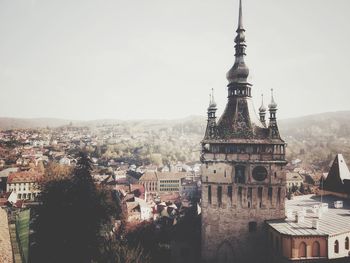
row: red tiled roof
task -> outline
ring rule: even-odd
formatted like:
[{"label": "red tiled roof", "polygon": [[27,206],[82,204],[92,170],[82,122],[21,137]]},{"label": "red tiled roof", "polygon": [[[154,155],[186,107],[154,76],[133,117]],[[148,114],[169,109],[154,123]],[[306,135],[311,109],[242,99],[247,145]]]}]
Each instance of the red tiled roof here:
[{"label": "red tiled roof", "polygon": [[32,182],[36,182],[42,179],[42,174],[35,172],[27,171],[23,171],[25,172],[21,172],[11,173],[8,177],[7,183],[19,183]]}]

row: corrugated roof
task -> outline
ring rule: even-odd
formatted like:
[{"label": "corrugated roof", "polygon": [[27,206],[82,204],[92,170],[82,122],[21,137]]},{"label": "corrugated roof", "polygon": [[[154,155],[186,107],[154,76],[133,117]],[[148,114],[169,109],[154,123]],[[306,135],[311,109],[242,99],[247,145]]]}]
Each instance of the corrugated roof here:
[{"label": "corrugated roof", "polygon": [[[334,208],[334,202],[340,199],[332,196],[324,196],[322,200],[323,203],[327,203],[329,207],[327,212],[323,212],[321,218],[318,218],[316,214],[313,211],[313,206],[321,203],[321,196],[307,195],[296,197],[292,200],[286,200],[286,211],[291,210],[293,213],[293,219],[273,220],[268,221],[267,224],[282,234],[297,236],[317,236],[334,235],[347,232],[350,232],[350,204],[348,200],[343,200],[344,208]],[[304,209],[306,212],[304,222],[297,223],[294,218],[297,211],[301,211]],[[318,229],[313,229],[312,224],[315,219],[317,219],[319,223]]]}]

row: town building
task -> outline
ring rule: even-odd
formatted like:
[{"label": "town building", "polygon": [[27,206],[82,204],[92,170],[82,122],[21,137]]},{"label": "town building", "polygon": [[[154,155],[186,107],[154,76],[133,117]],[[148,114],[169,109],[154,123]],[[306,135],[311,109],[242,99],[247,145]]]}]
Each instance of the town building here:
[{"label": "town building", "polygon": [[15,192],[17,195],[17,199],[26,200],[33,200],[40,192],[39,188],[38,187],[38,182],[42,179],[42,175],[36,172],[29,171],[25,171],[23,172],[18,172],[12,173],[8,176],[7,185],[7,192]]},{"label": "town building", "polygon": [[146,192],[147,191],[149,193],[156,193],[158,190],[158,181],[157,172],[153,171],[151,172],[146,172],[140,177],[139,182],[139,183],[143,185]]},{"label": "town building", "polygon": [[245,63],[244,58],[246,54],[245,30],[242,21],[242,5],[240,1],[237,35],[235,39],[235,62],[232,68],[227,72],[228,88],[228,101],[225,109],[220,119],[216,121],[216,113],[217,107],[212,94],[208,110],[207,126],[202,145],[201,159],[202,165],[202,198],[201,202],[202,220],[202,262],[263,262],[267,257],[265,220],[276,219],[283,219],[285,215],[284,201],[286,194],[286,183],[284,167],[287,163],[285,159],[285,143],[280,136],[276,118],[277,106],[272,93],[271,102],[268,106],[269,114],[269,121],[265,120],[267,110],[263,103],[259,109],[259,118],[255,113],[252,101],[252,85],[247,81],[249,70]]},{"label": "town building", "polygon": [[303,195],[286,201],[286,219],[266,221],[268,228],[267,232],[270,254],[269,262],[283,263],[288,262],[349,262],[350,248],[349,250],[350,228],[349,220],[350,214],[350,204],[349,200],[339,200],[339,198],[334,196],[325,196]]},{"label": "town building", "polygon": [[334,160],[327,176],[324,180],[322,180],[320,188],[323,190],[323,194],[330,194],[335,195],[346,198],[350,198],[350,173],[347,165],[342,154],[337,154]]},{"label": "town building", "polygon": [[289,172],[287,173],[286,174],[286,186],[288,190],[290,190],[294,187],[297,187],[298,190],[303,183],[303,177],[298,173],[293,172]]},{"label": "town building", "polygon": [[180,192],[181,188],[181,180],[187,176],[187,172],[159,172],[154,171],[150,172],[146,172],[140,177],[139,182],[139,183],[143,185],[145,189],[148,193],[152,193],[173,192]]},{"label": "town building", "polygon": [[159,192],[180,192],[181,188],[181,180],[186,177],[187,173],[185,172],[166,172],[162,173],[158,173],[158,180]]},{"label": "town building", "polygon": [[0,172],[0,193],[2,192],[6,192],[7,185],[7,181],[8,177],[10,174],[18,171],[18,167],[10,167],[12,168],[7,168],[1,171]]}]

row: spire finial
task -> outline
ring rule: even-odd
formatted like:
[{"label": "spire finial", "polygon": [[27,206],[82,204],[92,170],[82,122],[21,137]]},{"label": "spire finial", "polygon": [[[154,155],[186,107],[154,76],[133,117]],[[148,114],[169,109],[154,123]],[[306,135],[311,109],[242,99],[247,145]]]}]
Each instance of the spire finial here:
[{"label": "spire finial", "polygon": [[213,88],[211,89],[212,93],[211,97],[212,99],[212,103],[215,103],[214,96],[214,89]]},{"label": "spire finial", "polygon": [[263,94],[261,94],[261,96],[262,100],[261,105],[259,109],[260,112],[266,112],[266,107],[264,105]]},{"label": "spire finial", "polygon": [[214,90],[212,87],[211,92],[209,95],[210,99],[209,109],[215,109],[216,107],[216,103],[214,99]]},{"label": "spire finial", "polygon": [[277,104],[274,100],[273,92],[273,88],[271,88],[271,103],[268,105],[270,109],[276,109],[277,108]]},{"label": "spire finial", "polygon": [[243,28],[242,13],[242,0],[240,0],[239,3],[239,16],[238,25],[238,29],[236,30],[244,30]]}]

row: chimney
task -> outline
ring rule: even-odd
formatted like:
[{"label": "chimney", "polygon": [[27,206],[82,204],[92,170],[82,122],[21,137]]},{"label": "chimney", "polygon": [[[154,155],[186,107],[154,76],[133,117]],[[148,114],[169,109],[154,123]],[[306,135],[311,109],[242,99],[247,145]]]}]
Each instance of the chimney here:
[{"label": "chimney", "polygon": [[296,223],[303,223],[305,218],[304,216],[304,212],[302,211],[297,211],[295,218],[296,219]]},{"label": "chimney", "polygon": [[319,220],[315,219],[312,221],[312,228],[318,230],[319,228]]}]

